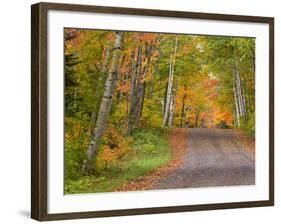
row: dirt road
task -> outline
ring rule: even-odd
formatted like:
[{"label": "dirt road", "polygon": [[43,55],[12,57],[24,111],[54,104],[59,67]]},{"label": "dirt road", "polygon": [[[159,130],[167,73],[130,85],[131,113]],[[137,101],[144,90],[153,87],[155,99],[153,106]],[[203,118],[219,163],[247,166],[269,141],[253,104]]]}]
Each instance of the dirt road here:
[{"label": "dirt road", "polygon": [[234,131],[229,129],[203,129],[200,128],[196,129],[188,129],[188,146],[181,167],[177,170],[165,178],[162,178],[159,182],[155,184],[154,189],[163,189],[182,188],[201,187],[222,186],[245,185],[251,185],[255,184],[255,161],[254,154],[243,148],[243,147],[235,136]]}]

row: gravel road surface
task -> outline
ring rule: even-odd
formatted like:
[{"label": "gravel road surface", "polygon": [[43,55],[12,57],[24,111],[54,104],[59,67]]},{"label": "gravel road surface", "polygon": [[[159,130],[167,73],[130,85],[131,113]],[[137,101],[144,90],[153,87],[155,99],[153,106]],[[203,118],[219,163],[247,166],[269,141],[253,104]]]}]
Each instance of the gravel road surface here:
[{"label": "gravel road surface", "polygon": [[162,179],[156,184],[154,189],[192,188],[201,187],[225,186],[244,185],[255,185],[255,158],[254,154],[245,149],[235,136],[233,130],[229,129],[212,129],[196,128],[188,130],[188,146],[181,167],[177,170],[165,178]]}]

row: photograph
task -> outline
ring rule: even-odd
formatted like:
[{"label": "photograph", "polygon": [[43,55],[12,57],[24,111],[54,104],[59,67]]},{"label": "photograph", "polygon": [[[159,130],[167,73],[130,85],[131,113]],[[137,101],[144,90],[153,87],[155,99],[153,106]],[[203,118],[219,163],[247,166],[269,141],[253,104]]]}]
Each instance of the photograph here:
[{"label": "photograph", "polygon": [[75,194],[138,191],[155,191],[176,189],[239,186],[256,184],[255,175],[255,95],[256,37],[208,35],[132,31],[118,30],[86,29],[71,27],[64,27],[64,172],[64,194]]}]

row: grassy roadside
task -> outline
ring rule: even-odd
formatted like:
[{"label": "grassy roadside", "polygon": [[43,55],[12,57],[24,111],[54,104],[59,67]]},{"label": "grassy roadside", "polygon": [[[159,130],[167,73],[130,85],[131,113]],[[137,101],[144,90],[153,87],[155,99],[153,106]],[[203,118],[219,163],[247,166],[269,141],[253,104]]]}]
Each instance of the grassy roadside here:
[{"label": "grassy roadside", "polygon": [[172,157],[168,164],[160,167],[145,175],[126,183],[120,187],[114,190],[117,191],[137,191],[157,189],[157,185],[161,179],[166,178],[174,173],[181,165],[185,154],[188,150],[187,140],[188,138],[188,129],[182,128],[174,128],[172,129],[168,129],[168,139],[171,150]]},{"label": "grassy roadside", "polygon": [[102,171],[95,175],[87,176],[82,176],[74,180],[66,179],[65,184],[65,194],[88,193],[109,192],[120,186],[141,176],[145,175],[158,168],[168,164],[172,157],[171,149],[168,141],[167,132],[162,129],[150,129],[146,130],[136,131],[133,136],[128,151],[125,156],[121,157],[117,167],[110,167],[107,169]]}]

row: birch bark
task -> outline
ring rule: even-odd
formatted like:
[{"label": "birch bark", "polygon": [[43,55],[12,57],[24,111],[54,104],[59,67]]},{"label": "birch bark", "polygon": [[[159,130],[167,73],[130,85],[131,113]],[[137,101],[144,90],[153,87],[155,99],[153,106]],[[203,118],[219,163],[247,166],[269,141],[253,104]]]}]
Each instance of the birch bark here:
[{"label": "birch bark", "polygon": [[186,95],[184,95],[182,99],[181,115],[181,121],[180,126],[183,127],[184,127],[185,121],[185,103]]},{"label": "birch bark", "polygon": [[176,94],[178,86],[178,81],[177,79],[176,85],[173,89],[172,93],[170,106],[169,119],[169,126],[172,127],[174,123],[174,115],[176,103]]},{"label": "birch bark", "polygon": [[95,159],[101,138],[104,132],[106,126],[106,122],[112,105],[112,100],[115,88],[115,86],[117,79],[119,62],[121,54],[122,41],[123,37],[123,33],[121,32],[116,32],[116,37],[114,47],[112,51],[112,58],[110,66],[108,73],[108,76],[105,84],[105,88],[98,115],[97,120],[95,124],[94,132],[91,138],[87,153],[87,160],[83,162],[86,164],[90,162],[91,162]]},{"label": "birch bark", "polygon": [[167,95],[166,99],[165,112],[164,116],[163,125],[164,127],[168,125],[169,124],[169,120],[170,106],[172,98],[173,83],[174,69],[176,60],[176,56],[178,43],[178,37],[176,36],[175,42],[174,55],[170,54],[169,74],[168,83]]},{"label": "birch bark", "polygon": [[237,67],[235,68],[236,78],[238,94],[239,104],[241,113],[240,113],[243,118],[245,119],[246,117],[246,109],[245,98],[242,91],[242,84],[241,80],[240,73]]},{"label": "birch bark", "polygon": [[237,127],[240,127],[240,116],[239,107],[239,103],[237,97],[236,87],[235,76],[233,72],[233,91],[235,103],[236,119],[236,123]]},{"label": "birch bark", "polygon": [[165,106],[164,115],[163,125],[164,127],[168,125],[169,110],[171,98],[171,93],[173,80],[172,67],[172,54],[170,54],[170,57],[169,72],[168,84],[167,91]]}]

